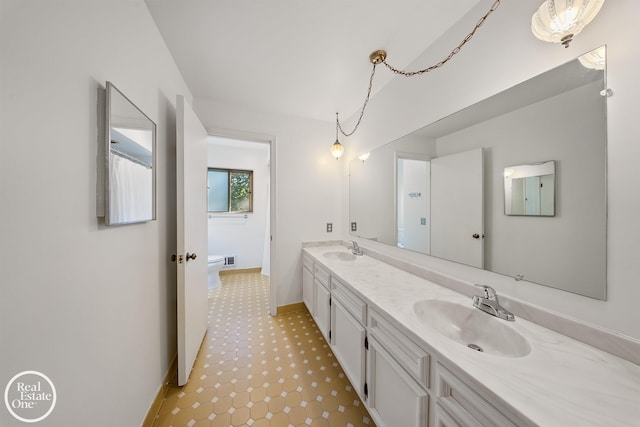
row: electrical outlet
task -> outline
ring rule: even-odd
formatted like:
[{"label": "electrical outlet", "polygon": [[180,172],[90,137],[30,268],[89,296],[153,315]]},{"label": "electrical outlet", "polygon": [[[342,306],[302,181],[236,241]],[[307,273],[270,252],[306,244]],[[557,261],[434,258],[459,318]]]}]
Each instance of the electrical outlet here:
[{"label": "electrical outlet", "polygon": [[331,233],[332,231],[333,226],[332,223],[327,223],[326,226],[326,231],[327,233]]},{"label": "electrical outlet", "polygon": [[355,222],[351,222],[351,231],[353,232],[357,231],[357,223]]}]

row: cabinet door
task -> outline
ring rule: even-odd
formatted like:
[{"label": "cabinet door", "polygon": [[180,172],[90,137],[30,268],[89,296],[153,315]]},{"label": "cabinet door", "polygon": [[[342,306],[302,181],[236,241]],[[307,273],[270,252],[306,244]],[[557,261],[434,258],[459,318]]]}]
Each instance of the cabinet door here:
[{"label": "cabinet door", "polygon": [[303,301],[312,316],[314,315],[314,275],[310,270],[303,266]]},{"label": "cabinet door", "polygon": [[329,341],[328,335],[330,328],[330,294],[329,290],[316,280],[315,283],[315,296],[314,319],[319,329],[327,341]]},{"label": "cabinet door", "polygon": [[356,390],[360,398],[365,401],[364,391],[366,352],[364,342],[366,335],[366,329],[347,310],[342,304],[339,298],[334,294],[331,306],[331,342],[333,352],[340,363],[348,378]]},{"label": "cabinet door", "polygon": [[375,338],[368,336],[369,345],[367,365],[367,376],[368,394],[367,405],[370,413],[378,427],[426,427],[428,423],[428,394],[403,369]]}]

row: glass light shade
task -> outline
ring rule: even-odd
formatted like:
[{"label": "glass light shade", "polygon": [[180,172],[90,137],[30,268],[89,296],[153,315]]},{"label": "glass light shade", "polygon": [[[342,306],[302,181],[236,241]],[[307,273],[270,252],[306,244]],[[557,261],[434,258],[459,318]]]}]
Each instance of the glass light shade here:
[{"label": "glass light shade", "polygon": [[532,32],[538,39],[549,42],[560,43],[568,47],[568,44],[574,36],[581,32],[586,25],[593,20],[603,5],[604,0],[546,0],[533,15],[532,20]]},{"label": "glass light shade", "polygon": [[333,156],[337,159],[341,157],[344,152],[344,148],[341,143],[337,140],[336,141],[332,146],[330,150],[332,155]]},{"label": "glass light shade", "polygon": [[362,154],[362,155],[358,157],[362,162],[364,162],[369,158],[370,154],[370,152],[366,152],[368,153]]},{"label": "glass light shade", "polygon": [[606,50],[605,46],[601,46],[601,47],[591,51],[579,57],[578,58],[579,62],[586,68],[597,70],[604,70],[606,65]]}]

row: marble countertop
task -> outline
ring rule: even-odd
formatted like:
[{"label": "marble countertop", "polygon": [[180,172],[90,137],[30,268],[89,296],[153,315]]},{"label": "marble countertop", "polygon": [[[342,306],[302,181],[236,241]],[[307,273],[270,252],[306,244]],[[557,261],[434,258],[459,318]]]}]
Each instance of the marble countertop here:
[{"label": "marble countertop", "polygon": [[459,369],[532,422],[542,426],[640,426],[640,366],[516,316],[516,322],[504,322],[526,338],[533,348],[525,357],[511,358],[476,352],[441,335],[420,321],[412,310],[414,302],[423,299],[438,299],[471,306],[470,298],[445,287],[365,255],[349,261],[324,257],[323,252],[348,250],[342,245],[304,247],[305,252],[327,268],[339,279],[347,284],[371,306],[387,315],[404,327],[409,335],[435,349],[441,357]]}]

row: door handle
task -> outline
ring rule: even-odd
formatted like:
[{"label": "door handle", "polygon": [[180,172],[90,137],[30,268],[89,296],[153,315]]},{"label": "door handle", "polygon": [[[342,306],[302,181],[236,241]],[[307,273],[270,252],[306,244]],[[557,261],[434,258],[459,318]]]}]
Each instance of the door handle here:
[{"label": "door handle", "polygon": [[187,252],[186,257],[186,261],[188,262],[190,260],[195,260],[197,258],[197,254],[195,253],[191,253],[191,254]]},{"label": "door handle", "polygon": [[471,236],[475,239],[479,239],[480,237],[481,236],[477,233],[475,233]]}]

